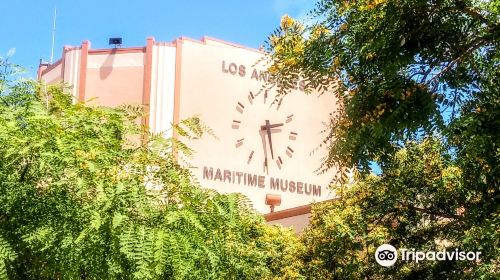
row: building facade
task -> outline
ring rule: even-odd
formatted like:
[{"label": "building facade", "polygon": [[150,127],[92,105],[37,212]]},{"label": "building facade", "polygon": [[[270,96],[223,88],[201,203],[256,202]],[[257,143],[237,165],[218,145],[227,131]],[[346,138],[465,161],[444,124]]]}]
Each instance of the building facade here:
[{"label": "building facade", "polygon": [[[145,47],[98,49],[91,49],[90,42],[85,41],[79,47],[64,47],[61,59],[53,64],[40,64],[37,77],[48,84],[63,83],[68,84],[73,98],[91,104],[106,106],[118,106],[123,104],[144,105],[150,113],[142,121],[155,133],[159,133],[167,137],[177,137],[195,151],[194,157],[182,159],[203,187],[211,188],[223,193],[239,192],[249,197],[256,211],[264,214],[269,223],[280,223],[286,226],[293,225],[298,232],[308,223],[311,203],[336,198],[328,186],[337,171],[317,172],[327,151],[323,144],[328,121],[337,110],[334,95],[303,92],[304,82],[297,79],[295,88],[283,99],[276,99],[276,83],[273,76],[266,71],[264,55],[261,51],[207,37],[197,40],[182,37],[171,42],[157,42],[152,38],[147,38]],[[207,136],[202,139],[185,139],[171,131],[172,124],[196,115],[212,130],[216,137]]]}]

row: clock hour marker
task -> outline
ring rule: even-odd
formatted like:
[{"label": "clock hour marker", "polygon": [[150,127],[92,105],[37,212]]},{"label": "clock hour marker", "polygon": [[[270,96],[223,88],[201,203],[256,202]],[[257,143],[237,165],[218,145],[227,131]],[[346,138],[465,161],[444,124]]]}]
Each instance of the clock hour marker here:
[{"label": "clock hour marker", "polygon": [[250,92],[248,96],[248,99],[251,104],[253,104],[253,99],[255,99],[255,97],[251,91]]},{"label": "clock hour marker", "polygon": [[264,105],[266,103],[268,96],[268,90],[265,90],[264,95]]},{"label": "clock hour marker", "polygon": [[246,107],[240,102],[238,102],[236,108],[237,111],[241,113],[243,113],[243,109]]},{"label": "clock hour marker", "polygon": [[296,138],[298,134],[299,133],[294,132],[290,132],[289,137],[289,139],[294,140],[296,140]]},{"label": "clock hour marker", "polygon": [[241,124],[241,121],[235,120],[233,120],[232,124],[232,128],[235,129],[239,129],[239,125]]},{"label": "clock hour marker", "polygon": [[239,147],[243,145],[244,138],[240,138],[242,139],[237,140],[236,145],[236,147]]},{"label": "clock hour marker", "polygon": [[294,151],[291,147],[287,146],[286,153],[290,158],[291,158],[294,152]]},{"label": "clock hour marker", "polygon": [[280,164],[283,164],[283,162],[280,156],[278,156],[278,160]]},{"label": "clock hour marker", "polygon": [[252,150],[248,158],[247,164],[250,163],[251,159],[252,160],[254,153],[254,151]]},{"label": "clock hour marker", "polygon": [[266,157],[263,163],[264,171],[264,172],[268,171],[268,166],[267,159]]},{"label": "clock hour marker", "polygon": [[294,119],[292,119],[294,115],[292,114],[288,116],[287,117],[286,122],[288,123],[292,121]]},{"label": "clock hour marker", "polygon": [[281,157],[278,157],[278,160],[276,160],[276,163],[279,169],[281,169],[283,162],[281,159]]},{"label": "clock hour marker", "polygon": [[276,108],[276,110],[279,110],[281,106],[283,99],[282,97],[278,102]]}]

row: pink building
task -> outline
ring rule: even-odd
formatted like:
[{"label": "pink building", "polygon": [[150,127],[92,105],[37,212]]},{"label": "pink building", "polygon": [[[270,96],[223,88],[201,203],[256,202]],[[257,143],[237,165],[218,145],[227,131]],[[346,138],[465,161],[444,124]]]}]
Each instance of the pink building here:
[{"label": "pink building", "polygon": [[[328,186],[336,170],[325,173],[316,172],[327,151],[319,146],[324,139],[325,124],[336,110],[334,97],[330,95],[306,94],[302,92],[303,83],[297,80],[297,87],[281,103],[273,102],[276,90],[272,75],[267,72],[263,52],[235,44],[204,36],[200,41],[182,37],[171,42],[157,42],[152,38],[148,38],[144,47],[100,49],[91,49],[90,42],[84,41],[80,47],[64,47],[61,59],[51,65],[41,64],[38,71],[38,79],[50,84],[63,82],[71,86],[71,93],[75,100],[106,106],[118,106],[122,104],[141,104],[149,107],[149,114],[143,121],[154,133],[162,133],[166,137],[179,137],[170,130],[172,124],[197,114],[216,133],[217,139],[208,137],[201,140],[181,139],[197,152],[193,158],[188,159],[193,174],[203,187],[212,188],[222,193],[239,192],[248,196],[256,210],[264,214],[268,222],[292,226],[299,232],[308,222],[311,203],[336,198]],[[270,213],[271,203],[275,211]]]}]

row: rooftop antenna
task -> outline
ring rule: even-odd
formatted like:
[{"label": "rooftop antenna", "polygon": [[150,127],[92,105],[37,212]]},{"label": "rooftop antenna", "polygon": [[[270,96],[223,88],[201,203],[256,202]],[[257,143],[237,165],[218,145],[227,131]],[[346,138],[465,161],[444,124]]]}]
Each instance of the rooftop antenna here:
[{"label": "rooftop antenna", "polygon": [[54,7],[54,14],[53,23],[52,38],[51,53],[50,60],[50,64],[54,63],[53,62],[54,47],[55,41],[56,24],[57,10],[55,5]]}]

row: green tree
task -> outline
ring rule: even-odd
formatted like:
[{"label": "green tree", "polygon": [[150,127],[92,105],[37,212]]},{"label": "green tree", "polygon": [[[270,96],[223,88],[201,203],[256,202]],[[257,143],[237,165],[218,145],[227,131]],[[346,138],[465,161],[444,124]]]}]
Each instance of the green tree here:
[{"label": "green tree", "polygon": [[[439,279],[443,277],[450,279],[494,279],[499,276],[498,261],[499,252],[497,231],[500,226],[500,218],[497,214],[483,213],[468,213],[479,210],[470,204],[470,195],[477,199],[478,193],[473,193],[464,183],[465,173],[451,157],[438,139],[428,138],[419,143],[410,142],[391,157],[381,176],[369,175],[363,176],[353,184],[339,186],[336,191],[343,194],[341,199],[331,203],[325,203],[315,206],[310,226],[302,237],[307,250],[303,256],[306,264],[305,275],[312,279],[384,279],[390,276],[397,279]],[[375,261],[374,256],[375,249],[383,243],[389,243],[398,248],[416,249],[422,251],[435,251],[444,250],[481,251],[480,261],[424,261],[420,263],[399,261],[391,268],[380,267]],[[478,217],[487,216],[479,220],[470,220]]]},{"label": "green tree", "polygon": [[306,26],[286,16],[282,20],[280,28],[269,37],[268,44],[273,64],[270,68],[283,88],[282,93],[295,84],[288,82],[300,76],[304,77],[306,89],[330,89],[338,96],[342,112],[333,121],[329,139],[334,139],[325,167],[330,167],[337,163],[349,166],[355,165],[365,170],[372,160],[381,162],[397,150],[398,144],[423,134],[431,134],[444,128],[445,123],[455,119],[464,101],[473,99],[488,87],[490,91],[498,91],[499,60],[500,28],[500,4],[496,1],[469,1],[461,0],[427,1],[422,0],[412,1],[369,0],[361,1],[326,0],[318,2],[311,16],[317,18],[318,23],[311,26]]},{"label": "green tree", "polygon": [[[289,236],[290,230],[266,225],[261,215],[254,212],[245,197],[236,194],[222,195],[199,187],[193,180],[189,171],[179,166],[173,158],[172,149],[189,152],[182,143],[156,135],[149,134],[146,141],[140,140],[145,131],[137,125],[143,109],[130,106],[115,109],[100,107],[90,107],[72,101],[61,86],[48,87],[33,81],[11,77],[12,67],[8,61],[0,60],[7,71],[1,72],[0,109],[0,279],[259,279],[286,276],[289,272],[276,269],[276,264],[290,252],[279,248],[296,246],[296,240]],[[197,117],[180,123],[176,126],[180,133],[200,137],[206,130]]]},{"label": "green tree", "polygon": [[[314,239],[306,240],[307,256],[318,262],[317,275],[345,278],[369,278],[386,273],[408,278],[493,278],[499,274],[499,248],[500,150],[498,142],[500,138],[500,1],[445,0],[441,1],[411,0],[320,0],[310,16],[317,23],[307,26],[284,15],[278,29],[268,38],[271,68],[281,89],[278,98],[283,98],[299,77],[304,78],[306,90],[321,89],[337,96],[339,112],[330,120],[330,133],[324,138],[331,148],[322,168],[337,166],[355,167],[361,172],[359,186],[349,190],[345,188],[345,178],[339,182],[340,202],[316,208],[310,230]],[[411,265],[407,264],[377,273],[377,267],[371,268],[361,257],[373,258],[373,246],[382,241],[426,250],[440,243],[465,250],[482,251],[483,257],[480,263],[462,262]],[[384,221],[391,224],[384,227],[384,237],[370,244],[373,237],[368,232]],[[371,178],[368,174],[372,162],[378,163],[382,172],[380,178]],[[374,198],[367,197],[348,199],[361,187]],[[449,177],[455,176],[449,190],[438,188],[447,184]],[[347,250],[337,250],[338,246],[344,246]],[[357,255],[367,249],[366,255]],[[413,237],[405,240],[404,235]],[[420,224],[426,218],[428,223]]]}]

